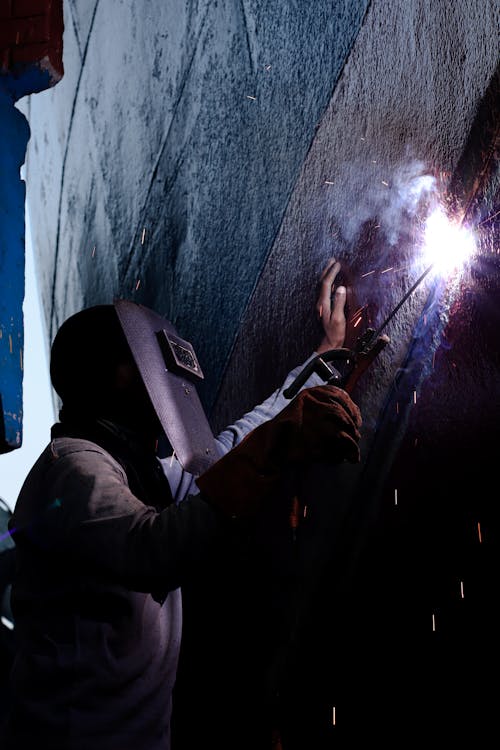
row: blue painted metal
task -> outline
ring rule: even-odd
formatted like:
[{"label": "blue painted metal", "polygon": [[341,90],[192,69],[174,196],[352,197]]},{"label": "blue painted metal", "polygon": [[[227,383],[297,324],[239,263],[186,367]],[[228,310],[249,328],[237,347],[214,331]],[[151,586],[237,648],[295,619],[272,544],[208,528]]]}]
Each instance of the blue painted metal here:
[{"label": "blue painted metal", "polygon": [[30,134],[29,126],[24,116],[14,105],[14,100],[3,80],[0,89],[0,131],[2,135],[0,142],[0,217],[0,397],[2,405],[2,422],[0,426],[0,452],[5,453],[22,445],[22,425],[23,405],[22,398],[24,333],[23,328],[23,314],[25,255],[25,183],[20,177],[20,169],[24,161],[26,149]]},{"label": "blue painted metal", "polygon": [[29,65],[25,64],[15,66],[9,75],[4,77],[2,81],[2,86],[6,92],[10,93],[14,101],[18,100],[22,97],[34,93],[38,93],[54,85],[56,81],[53,73],[41,65],[41,63],[34,63]]},{"label": "blue painted metal", "polygon": [[25,290],[25,184],[20,175],[20,170],[25,160],[26,149],[30,136],[30,128],[25,116],[14,105],[22,96],[43,91],[59,80],[40,61],[28,65],[24,63],[16,66],[8,73],[0,77],[0,291],[0,454],[21,447],[23,434],[23,358],[24,336],[23,305]]}]

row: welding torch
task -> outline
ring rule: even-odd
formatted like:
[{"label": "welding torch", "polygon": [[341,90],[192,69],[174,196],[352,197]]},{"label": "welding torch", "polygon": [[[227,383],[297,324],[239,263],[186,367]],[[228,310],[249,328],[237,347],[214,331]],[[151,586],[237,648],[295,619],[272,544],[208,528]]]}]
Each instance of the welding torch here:
[{"label": "welding torch", "polygon": [[[283,393],[286,398],[292,399],[299,391],[312,374],[316,372],[328,385],[335,385],[351,393],[358,379],[389,341],[389,336],[379,335],[379,332],[372,328],[367,328],[365,332],[359,337],[353,349],[345,348],[340,348],[329,350],[318,355],[312,359]],[[330,363],[335,363],[337,367],[332,367]]]}]

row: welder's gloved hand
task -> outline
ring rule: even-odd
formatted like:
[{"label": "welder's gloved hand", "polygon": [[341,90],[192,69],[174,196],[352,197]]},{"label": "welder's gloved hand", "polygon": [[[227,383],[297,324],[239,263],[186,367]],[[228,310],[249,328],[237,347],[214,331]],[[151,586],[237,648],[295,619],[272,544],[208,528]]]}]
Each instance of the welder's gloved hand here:
[{"label": "welder's gloved hand", "polygon": [[357,463],[360,457],[359,448],[361,420],[360,410],[345,391],[335,386],[322,385],[303,390],[275,417],[257,427],[237,446],[220,459],[196,480],[201,493],[210,504],[233,516],[251,515],[257,511],[263,502],[278,490],[283,478],[293,467],[314,462],[336,464],[346,461]]}]

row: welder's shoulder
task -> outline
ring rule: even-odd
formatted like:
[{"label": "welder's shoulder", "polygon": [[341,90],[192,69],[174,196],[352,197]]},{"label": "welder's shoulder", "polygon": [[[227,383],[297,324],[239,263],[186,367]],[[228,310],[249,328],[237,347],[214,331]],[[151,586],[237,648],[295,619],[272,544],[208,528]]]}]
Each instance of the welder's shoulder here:
[{"label": "welder's shoulder", "polygon": [[48,444],[32,467],[25,479],[18,496],[13,519],[14,526],[20,527],[32,521],[34,513],[38,513],[63,497],[67,500],[71,498],[71,507],[80,507],[83,514],[86,507],[91,505],[94,497],[104,493],[102,488],[127,492],[128,486],[125,471],[115,458],[100,446],[88,440],[66,437],[57,437]]},{"label": "welder's shoulder", "polygon": [[45,450],[45,459],[48,466],[53,466],[62,462],[68,466],[81,467],[91,471],[94,466],[97,469],[101,470],[106,466],[112,470],[116,471],[126,479],[125,471],[119,461],[101,446],[90,440],[63,436],[52,439],[50,443]]},{"label": "welder's shoulder", "polygon": [[86,475],[105,472],[114,474],[123,481],[127,482],[125,472],[119,461],[98,444],[86,439],[61,436],[51,440],[33,466],[25,481],[33,487],[36,483],[41,482],[61,472],[66,473],[74,472],[81,475]]}]

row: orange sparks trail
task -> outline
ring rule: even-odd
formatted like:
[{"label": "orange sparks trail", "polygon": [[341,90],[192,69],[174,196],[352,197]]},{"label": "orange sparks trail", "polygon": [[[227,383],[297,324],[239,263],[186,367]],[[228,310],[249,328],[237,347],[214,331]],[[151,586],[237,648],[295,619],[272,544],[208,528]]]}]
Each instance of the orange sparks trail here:
[{"label": "orange sparks trail", "polygon": [[353,322],[357,317],[361,315],[362,311],[367,307],[367,303],[356,310],[353,314],[350,320],[350,322]]},{"label": "orange sparks trail", "polygon": [[478,536],[478,537],[480,544],[482,541],[482,537],[480,523],[479,521],[477,524]]},{"label": "orange sparks trail", "polygon": [[360,316],[353,325],[354,328],[358,326],[362,319],[362,317]]}]

